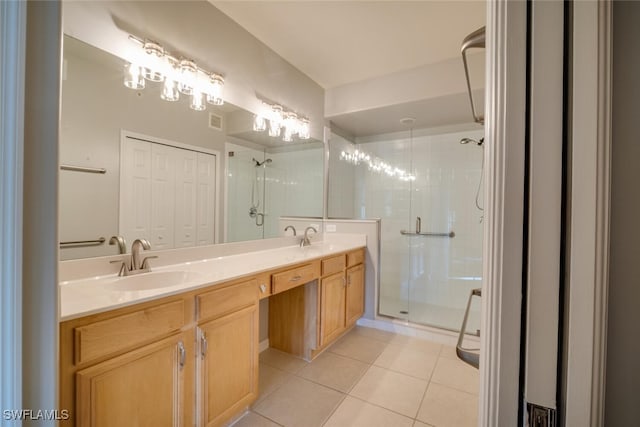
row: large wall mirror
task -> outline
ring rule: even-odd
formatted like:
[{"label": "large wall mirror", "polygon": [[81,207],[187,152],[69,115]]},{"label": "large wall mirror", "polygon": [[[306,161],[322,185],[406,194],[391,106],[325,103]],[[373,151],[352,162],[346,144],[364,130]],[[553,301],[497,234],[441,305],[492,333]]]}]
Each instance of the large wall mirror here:
[{"label": "large wall mirror", "polygon": [[123,59],[69,36],[65,36],[60,147],[60,254],[62,260],[118,254],[119,244],[109,245],[110,237],[123,235],[129,247],[134,238],[144,237],[150,240],[154,249],[165,249],[280,236],[278,221],[281,216],[323,216],[323,143],[316,140],[294,144],[286,144],[252,130],[253,114],[228,103],[218,107],[209,105],[205,111],[192,111],[186,98],[173,102],[163,101],[160,96],[162,84],[149,82],[144,90],[132,90],[123,85]]}]

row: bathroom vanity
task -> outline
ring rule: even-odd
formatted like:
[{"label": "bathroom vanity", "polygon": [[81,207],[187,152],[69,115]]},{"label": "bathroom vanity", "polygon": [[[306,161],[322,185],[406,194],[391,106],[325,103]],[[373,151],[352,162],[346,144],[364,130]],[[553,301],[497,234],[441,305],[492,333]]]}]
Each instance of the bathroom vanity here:
[{"label": "bathroom vanity", "polygon": [[[337,242],[321,242],[305,248],[287,247],[205,259],[162,267],[143,275],[119,278],[112,275],[61,283],[62,315],[60,326],[60,407],[69,409],[72,417],[62,425],[120,426],[125,425],[222,426],[241,414],[258,397],[259,299],[269,298],[269,345],[308,360],[316,356],[351,327],[362,314],[364,307],[364,286],[365,240],[361,237]],[[170,284],[154,288],[153,277]]]}]

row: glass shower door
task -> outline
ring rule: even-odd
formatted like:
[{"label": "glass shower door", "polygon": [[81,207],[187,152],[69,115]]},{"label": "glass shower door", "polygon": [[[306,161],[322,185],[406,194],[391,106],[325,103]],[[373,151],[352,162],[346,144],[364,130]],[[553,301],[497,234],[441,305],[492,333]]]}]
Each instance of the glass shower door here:
[{"label": "glass shower door", "polygon": [[226,242],[232,242],[261,239],[264,237],[264,168],[256,166],[254,159],[258,159],[263,162],[264,152],[239,146],[234,146],[228,151],[227,178],[227,237]]},{"label": "glass shower door", "polygon": [[[409,310],[408,320],[413,323],[422,324],[452,330],[460,329],[467,301],[472,289],[481,287],[482,259],[482,217],[481,204],[476,207],[476,195],[482,172],[482,147],[458,144],[462,137],[476,136],[473,131],[415,138],[412,145],[413,173],[416,178],[411,184],[411,235],[406,236],[409,256]],[[468,332],[479,329],[479,298],[474,298],[467,328]]]}]

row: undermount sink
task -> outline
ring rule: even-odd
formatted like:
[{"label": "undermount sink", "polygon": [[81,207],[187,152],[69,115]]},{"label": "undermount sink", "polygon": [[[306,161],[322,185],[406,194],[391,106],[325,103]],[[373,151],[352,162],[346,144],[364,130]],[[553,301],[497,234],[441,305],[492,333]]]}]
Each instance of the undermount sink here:
[{"label": "undermount sink", "polygon": [[198,273],[186,271],[164,271],[160,272],[150,272],[132,276],[120,277],[105,285],[109,289],[120,291],[139,291],[156,289],[184,284],[200,280],[204,277]]}]

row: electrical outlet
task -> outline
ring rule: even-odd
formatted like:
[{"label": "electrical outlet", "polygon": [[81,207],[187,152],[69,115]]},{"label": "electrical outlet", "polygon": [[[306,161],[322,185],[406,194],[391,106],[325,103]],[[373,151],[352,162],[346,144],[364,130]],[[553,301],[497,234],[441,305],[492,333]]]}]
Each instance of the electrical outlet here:
[{"label": "electrical outlet", "polygon": [[325,232],[336,232],[336,225],[334,224],[326,224]]}]

